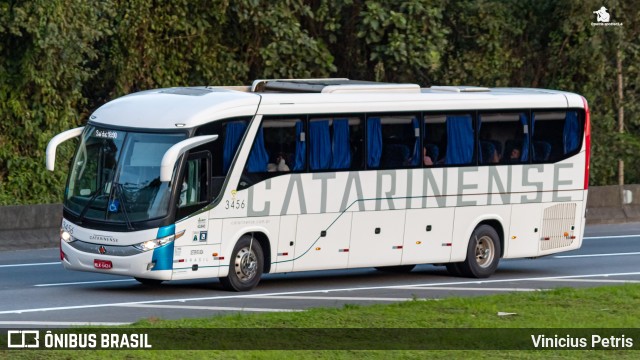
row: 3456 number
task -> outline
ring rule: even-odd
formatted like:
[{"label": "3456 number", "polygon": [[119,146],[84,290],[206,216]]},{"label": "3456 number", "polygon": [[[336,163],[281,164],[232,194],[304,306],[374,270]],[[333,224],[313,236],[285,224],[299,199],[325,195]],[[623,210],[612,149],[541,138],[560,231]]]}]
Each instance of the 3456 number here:
[{"label": "3456 number", "polygon": [[225,205],[225,209],[244,209],[245,207],[245,200],[241,200],[237,199],[238,200],[226,200]]}]

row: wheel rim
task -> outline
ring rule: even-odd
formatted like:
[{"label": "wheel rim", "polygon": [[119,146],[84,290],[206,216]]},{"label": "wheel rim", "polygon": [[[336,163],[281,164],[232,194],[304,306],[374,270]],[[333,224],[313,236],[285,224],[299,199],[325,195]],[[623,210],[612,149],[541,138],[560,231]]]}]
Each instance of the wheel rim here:
[{"label": "wheel rim", "polygon": [[249,247],[244,247],[238,251],[235,260],[235,271],[237,276],[240,281],[244,282],[248,282],[252,280],[256,276],[258,268],[258,263],[256,254],[252,249],[250,252]]},{"label": "wheel rim", "polygon": [[476,243],[475,254],[477,264],[484,269],[492,265],[495,254],[495,246],[493,240],[488,236],[483,236],[478,238]]}]

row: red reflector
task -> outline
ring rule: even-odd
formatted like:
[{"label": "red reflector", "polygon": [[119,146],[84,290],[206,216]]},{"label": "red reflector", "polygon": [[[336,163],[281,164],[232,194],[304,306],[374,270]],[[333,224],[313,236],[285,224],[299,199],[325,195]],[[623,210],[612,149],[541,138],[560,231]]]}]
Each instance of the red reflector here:
[{"label": "red reflector", "polygon": [[590,150],[591,144],[590,113],[587,101],[583,96],[582,98],[583,102],[585,111],[585,123],[584,127],[585,145],[585,163],[584,186],[584,190],[588,189],[589,182],[590,164]]},{"label": "red reflector", "polygon": [[550,240],[550,237],[544,237],[543,240]]},{"label": "red reflector", "polygon": [[60,260],[62,261],[64,260],[66,256],[64,252],[63,253],[62,249],[60,249]]},{"label": "red reflector", "polygon": [[179,259],[178,262],[180,263],[185,262],[185,259]]},{"label": "red reflector", "polygon": [[574,239],[577,237],[575,236],[571,236],[570,239]]},{"label": "red reflector", "polygon": [[349,252],[349,249],[339,249],[339,252]]},{"label": "red reflector", "polygon": [[402,246],[393,246],[393,249],[401,249],[404,247]]},{"label": "red reflector", "polygon": [[219,257],[218,261],[219,260],[224,260],[224,257]]},{"label": "red reflector", "polygon": [[452,246],[452,243],[442,243],[442,246],[447,246],[448,247]]}]

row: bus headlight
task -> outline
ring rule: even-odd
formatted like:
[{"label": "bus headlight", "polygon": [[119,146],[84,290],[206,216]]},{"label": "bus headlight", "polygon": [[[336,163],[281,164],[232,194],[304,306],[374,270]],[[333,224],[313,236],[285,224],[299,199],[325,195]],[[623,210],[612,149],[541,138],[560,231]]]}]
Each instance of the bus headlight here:
[{"label": "bus headlight", "polygon": [[60,239],[68,243],[75,241],[75,239],[70,233],[63,229],[60,229]]},{"label": "bus headlight", "polygon": [[175,235],[171,235],[160,239],[149,240],[135,245],[132,245],[139,250],[144,251],[148,251],[162,246],[174,240],[175,239]]}]

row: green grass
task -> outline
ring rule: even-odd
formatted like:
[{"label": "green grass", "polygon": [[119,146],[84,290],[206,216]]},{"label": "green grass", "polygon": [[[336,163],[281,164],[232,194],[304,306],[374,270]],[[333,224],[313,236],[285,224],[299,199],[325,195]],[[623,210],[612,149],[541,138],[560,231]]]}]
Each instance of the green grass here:
[{"label": "green grass", "polygon": [[[329,328],[333,329],[356,328],[519,328],[523,329],[564,328],[586,328],[587,334],[596,333],[605,328],[640,328],[640,285],[625,285],[582,289],[560,289],[542,292],[514,293],[480,297],[448,298],[436,301],[410,301],[396,304],[367,306],[347,305],[342,308],[318,308],[299,313],[242,314],[196,319],[169,320],[147,319],[136,323],[126,328],[148,329],[153,328],[282,328]],[[279,359],[283,358],[306,359],[326,358],[333,359],[385,359],[462,358],[503,358],[534,359],[590,357],[595,359],[604,358],[638,358],[640,352],[627,350],[587,351],[563,350],[512,350],[508,351],[470,350],[409,351],[403,350],[385,351],[353,350],[329,351],[275,351],[256,350],[252,351],[184,350],[169,351],[139,350],[60,351],[43,350],[39,351],[0,351],[0,358],[17,359],[153,359],[158,358],[221,359]],[[180,330],[176,330],[174,338],[166,341],[180,341]],[[640,349],[640,337],[634,339],[634,349]],[[516,313],[509,316],[498,316],[498,312]],[[499,336],[510,336],[502,331]],[[640,331],[634,330],[636,336]]]}]

